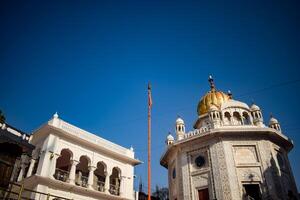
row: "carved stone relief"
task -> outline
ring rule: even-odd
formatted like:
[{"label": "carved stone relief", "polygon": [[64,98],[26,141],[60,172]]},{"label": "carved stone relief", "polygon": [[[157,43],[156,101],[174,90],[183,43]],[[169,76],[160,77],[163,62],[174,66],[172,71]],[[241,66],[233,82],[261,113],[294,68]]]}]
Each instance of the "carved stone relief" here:
[{"label": "carved stone relief", "polygon": [[258,162],[259,162],[255,146],[234,146],[234,153],[236,164],[254,164]]},{"label": "carved stone relief", "polygon": [[212,160],[213,169],[215,181],[216,185],[215,186],[216,188],[221,187],[220,189],[216,189],[216,197],[217,199],[230,200],[232,199],[231,196],[230,186],[228,181],[229,177],[228,176],[226,163],[225,158],[225,154],[222,141],[219,141],[219,142],[213,145]]},{"label": "carved stone relief", "polygon": [[260,182],[262,181],[260,168],[258,167],[248,167],[246,168],[238,168],[238,176],[240,180],[240,181],[247,182],[251,182],[255,181],[256,182]]}]

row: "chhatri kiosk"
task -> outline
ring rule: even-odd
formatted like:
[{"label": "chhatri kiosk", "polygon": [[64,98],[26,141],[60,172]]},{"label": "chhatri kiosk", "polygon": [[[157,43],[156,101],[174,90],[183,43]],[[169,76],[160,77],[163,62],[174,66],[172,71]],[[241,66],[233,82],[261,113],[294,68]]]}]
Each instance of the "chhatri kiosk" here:
[{"label": "chhatri kiosk", "polygon": [[166,142],[167,147],[160,160],[161,165],[168,169],[168,176],[170,200],[206,200],[210,199],[227,200],[253,199],[257,200],[261,199],[280,200],[284,199],[295,198],[298,193],[288,158],[288,153],[293,147],[293,143],[288,137],[283,134],[278,121],[273,116],[269,121],[268,125],[265,126],[261,110],[258,106],[253,104],[249,107],[247,104],[233,99],[230,93],[225,93],[216,89],[212,77],[209,78],[210,90],[201,98],[197,109],[198,117],[194,125],[194,130],[190,131],[186,131],[184,122],[180,117],[175,122],[176,140],[170,133],[167,137]]}]

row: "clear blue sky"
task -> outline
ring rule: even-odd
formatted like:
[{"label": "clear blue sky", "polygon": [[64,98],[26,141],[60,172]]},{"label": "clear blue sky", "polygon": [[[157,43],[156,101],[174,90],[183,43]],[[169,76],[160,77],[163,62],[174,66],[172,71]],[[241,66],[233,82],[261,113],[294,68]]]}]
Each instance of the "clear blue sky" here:
[{"label": "clear blue sky", "polygon": [[[300,164],[299,104],[300,24],[300,1],[243,1],[227,2],[207,1],[122,1],[18,1],[0,1],[0,70],[1,78],[0,107],[6,114],[8,123],[28,132],[32,131],[51,118],[54,112],[58,111],[61,118],[73,124],[126,147],[134,146],[138,158],[146,162],[147,150],[147,82],[152,82],[153,89],[153,185],[167,186],[167,171],[159,165],[159,159],[165,147],[164,142],[168,131],[174,132],[174,122],[178,114],[186,121],[186,130],[192,130],[192,126],[197,117],[196,106],[201,97],[209,89],[207,78],[210,73],[214,76],[217,88],[224,91],[231,90],[235,98],[250,104],[253,99],[262,109],[267,124],[270,111],[281,123],[284,133],[294,141],[295,147],[290,154],[290,161],[299,187],[300,181]],[[136,173],[146,185],[146,163],[136,167]]]}]

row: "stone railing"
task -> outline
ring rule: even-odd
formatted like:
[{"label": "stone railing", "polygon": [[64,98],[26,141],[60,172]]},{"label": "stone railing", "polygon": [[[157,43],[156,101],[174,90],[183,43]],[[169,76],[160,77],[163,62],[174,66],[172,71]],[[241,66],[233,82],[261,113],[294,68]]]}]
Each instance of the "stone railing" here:
[{"label": "stone railing", "polygon": [[88,187],[88,177],[80,175],[82,176],[79,176],[78,174],[76,175],[77,177],[76,185],[84,187]]},{"label": "stone railing", "polygon": [[58,180],[65,182],[66,182],[69,176],[69,172],[67,171],[66,171],[56,168],[54,176],[55,179]]},{"label": "stone railing", "polygon": [[86,131],[68,123],[60,119],[58,120],[61,122],[54,126],[65,131],[70,134],[78,137],[87,141],[91,143],[93,143],[106,148],[107,149],[126,155],[130,157],[132,157],[132,153],[130,150],[113,143],[100,137]]},{"label": "stone railing", "polygon": [[119,195],[120,194],[120,190],[118,189],[121,189],[117,186],[112,184],[110,184],[110,187],[109,192],[114,195]]},{"label": "stone railing", "polygon": [[188,138],[193,136],[196,135],[203,134],[209,131],[209,128],[205,127],[201,127],[203,128],[192,130],[194,131],[190,131],[184,135],[184,138]]},{"label": "stone railing", "polygon": [[4,123],[0,123],[0,128],[3,130],[7,129],[6,130],[14,135],[15,135],[22,138],[22,139],[27,141],[28,143],[30,139],[30,135],[27,134],[17,130]]},{"label": "stone railing", "polygon": [[101,181],[97,181],[97,190],[101,192],[104,192],[105,190],[105,183]]}]

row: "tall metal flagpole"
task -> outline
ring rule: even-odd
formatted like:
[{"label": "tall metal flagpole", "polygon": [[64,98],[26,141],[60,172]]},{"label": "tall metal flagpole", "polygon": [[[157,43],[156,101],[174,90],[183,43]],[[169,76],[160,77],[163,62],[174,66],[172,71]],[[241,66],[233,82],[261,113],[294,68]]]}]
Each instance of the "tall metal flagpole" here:
[{"label": "tall metal flagpole", "polygon": [[148,87],[148,200],[151,200],[151,113],[152,103],[151,90],[151,86],[149,82]]}]

